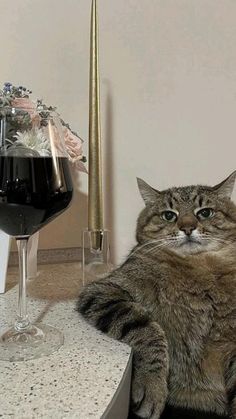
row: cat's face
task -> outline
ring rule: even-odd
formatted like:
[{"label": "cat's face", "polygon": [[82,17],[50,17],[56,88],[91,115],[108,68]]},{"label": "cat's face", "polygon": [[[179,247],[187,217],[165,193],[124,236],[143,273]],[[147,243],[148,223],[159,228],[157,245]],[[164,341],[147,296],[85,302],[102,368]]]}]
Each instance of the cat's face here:
[{"label": "cat's face", "polygon": [[200,186],[192,186],[173,188],[160,192],[152,188],[139,178],[138,182],[140,191],[145,202],[146,206],[140,215],[137,226],[137,238],[140,243],[144,243],[150,241],[150,247],[149,251],[153,252],[160,248],[167,248],[181,254],[193,254],[201,252],[219,250],[236,240],[236,207],[230,199],[236,176],[236,171],[224,181],[214,187]]}]

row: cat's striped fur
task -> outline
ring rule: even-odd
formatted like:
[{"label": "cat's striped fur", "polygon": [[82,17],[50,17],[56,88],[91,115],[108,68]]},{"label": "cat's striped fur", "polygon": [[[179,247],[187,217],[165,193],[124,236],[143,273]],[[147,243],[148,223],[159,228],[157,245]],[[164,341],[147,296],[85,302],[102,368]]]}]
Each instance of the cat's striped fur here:
[{"label": "cat's striped fur", "polygon": [[139,186],[146,205],[137,221],[137,245],[130,254],[124,264],[114,271],[107,278],[88,284],[79,295],[78,310],[92,325],[112,337],[127,343],[134,349],[131,401],[131,410],[141,418],[158,419],[166,403],[170,405],[213,412],[236,419],[236,250],[235,246],[236,234],[236,207],[230,199],[236,175],[235,171],[230,177],[216,187],[195,186],[174,188],[159,192],[139,179]]}]

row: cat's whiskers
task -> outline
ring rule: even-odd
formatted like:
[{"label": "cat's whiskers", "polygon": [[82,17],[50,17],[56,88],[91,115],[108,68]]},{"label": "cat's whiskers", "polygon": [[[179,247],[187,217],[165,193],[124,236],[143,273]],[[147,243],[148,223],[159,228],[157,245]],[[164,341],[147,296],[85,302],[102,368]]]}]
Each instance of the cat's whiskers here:
[{"label": "cat's whiskers", "polygon": [[202,236],[199,238],[203,241],[206,241],[225,244],[228,245],[226,244],[231,244],[234,242],[231,240],[218,237],[216,237],[209,235],[205,235],[207,236]]},{"label": "cat's whiskers", "polygon": [[164,242],[160,244],[155,246],[155,247],[150,249],[143,253],[145,254],[145,255],[149,253],[154,253],[154,251],[161,248],[162,247],[166,246],[166,242]]},{"label": "cat's whiskers", "polygon": [[[143,254],[143,255],[152,254],[156,251],[163,248],[164,247],[168,248],[173,247],[175,248],[182,244],[183,244],[183,238],[177,235],[173,236],[174,235],[170,236],[171,237],[165,236],[160,237],[157,239],[151,240],[135,248],[135,249],[128,257],[128,259],[133,256],[137,253],[144,249]],[[201,233],[198,238],[200,242],[200,243],[195,243],[201,245],[201,242],[204,244],[207,242],[215,244],[224,244],[226,245],[231,243],[231,245],[233,241],[229,239],[219,238],[221,237],[215,237],[210,234],[206,233]],[[146,250],[145,247],[148,247],[146,246],[150,246],[150,248]],[[142,256],[142,254],[138,256]]]},{"label": "cat's whiskers", "polygon": [[161,243],[146,251],[145,254],[150,253],[152,253],[156,250],[161,248],[162,247],[169,247],[178,241],[178,238],[176,237],[165,237],[165,239],[162,239],[162,243]]},{"label": "cat's whiskers", "polygon": [[135,249],[130,255],[129,253],[128,259],[133,256],[138,252],[144,248],[145,247],[149,245],[156,244],[162,242],[163,242],[164,239],[160,239],[162,238],[158,239],[157,239],[149,241],[136,248]]}]

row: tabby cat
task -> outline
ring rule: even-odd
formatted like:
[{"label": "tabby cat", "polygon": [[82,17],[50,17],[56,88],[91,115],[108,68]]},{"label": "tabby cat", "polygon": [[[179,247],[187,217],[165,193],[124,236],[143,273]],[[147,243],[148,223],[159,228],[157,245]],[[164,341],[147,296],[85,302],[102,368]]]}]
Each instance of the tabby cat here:
[{"label": "tabby cat", "polygon": [[137,243],[125,262],[107,277],[87,285],[79,295],[78,310],[91,324],[111,337],[124,342],[133,348],[133,371],[131,395],[131,411],[140,418],[159,419],[165,405],[210,412],[236,419],[236,216],[236,205],[230,200],[236,177],[236,171],[215,187],[199,186],[175,187],[162,191],[154,189],[142,180],[138,179],[139,188],[146,205],[138,218],[136,235]]}]

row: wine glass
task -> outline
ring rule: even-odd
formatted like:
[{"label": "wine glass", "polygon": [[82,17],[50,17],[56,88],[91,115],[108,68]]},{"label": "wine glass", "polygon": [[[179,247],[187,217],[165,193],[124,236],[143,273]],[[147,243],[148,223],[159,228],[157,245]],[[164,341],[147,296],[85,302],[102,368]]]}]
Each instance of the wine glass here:
[{"label": "wine glass", "polygon": [[27,312],[26,290],[27,268],[27,242],[30,236],[61,214],[70,204],[73,192],[72,183],[63,135],[63,131],[59,116],[55,112],[36,109],[21,108],[5,106],[0,109],[0,229],[6,233],[16,238],[19,252],[19,285],[18,314],[15,324],[0,337],[0,360],[6,360],[15,361],[31,359],[50,354],[63,344],[63,333],[52,326],[40,323],[31,324]]}]

